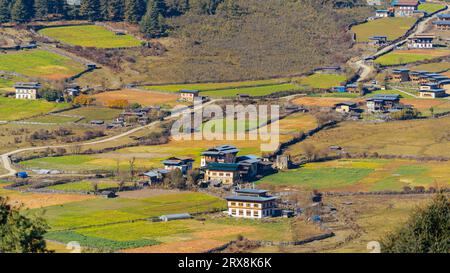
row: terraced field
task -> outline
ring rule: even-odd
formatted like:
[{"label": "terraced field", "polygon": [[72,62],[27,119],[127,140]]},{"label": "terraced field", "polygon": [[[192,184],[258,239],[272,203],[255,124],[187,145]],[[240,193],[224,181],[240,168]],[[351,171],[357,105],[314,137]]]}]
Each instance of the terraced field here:
[{"label": "terraced field", "polygon": [[68,44],[86,47],[109,48],[134,47],[142,45],[140,41],[131,35],[117,35],[113,32],[101,26],[93,25],[83,25],[81,26],[50,27],[42,29],[38,32],[41,34],[55,39]]},{"label": "terraced field", "polygon": [[450,51],[443,49],[430,49],[428,50],[397,50],[382,56],[374,61],[376,63],[382,65],[398,65],[412,63],[419,61],[428,60],[449,55]]},{"label": "terraced field", "polygon": [[416,186],[433,187],[437,188],[450,186],[450,173],[443,171],[450,168],[450,163],[432,162],[426,163],[414,161],[402,160],[356,160],[340,160],[321,163],[310,163],[293,170],[285,171],[264,178],[257,183],[263,185],[272,185],[282,187],[293,187],[304,190],[309,190],[316,189],[330,191],[380,191],[391,190],[402,191],[404,186],[408,186],[412,188]]},{"label": "terraced field", "polygon": [[[22,165],[29,168],[44,168],[48,169],[73,170],[114,170],[119,160],[119,167],[125,169],[129,167],[129,159],[135,158],[136,167],[142,169],[161,167],[161,160],[171,156],[191,156],[196,160],[195,165],[199,166],[201,152],[209,148],[226,143],[237,146],[241,151],[241,155],[249,154],[262,155],[261,144],[269,142],[260,138],[250,142],[247,134],[246,140],[204,140],[200,141],[190,140],[172,140],[167,144],[152,146],[146,146],[132,147],[118,150],[114,152],[98,155],[80,155],[42,158],[21,162]],[[310,115],[300,114],[296,114],[275,123],[274,126],[278,124],[280,132],[279,138],[281,142],[286,141],[290,139],[301,131],[307,131],[316,127],[317,125],[315,118]],[[268,132],[270,135],[270,128]]]},{"label": "terraced field", "polygon": [[335,74],[314,74],[312,75],[307,77],[300,80],[299,81],[300,85],[301,84],[307,85],[313,88],[329,89],[335,86],[339,86],[340,85],[346,81],[346,77],[345,75]]},{"label": "terraced field", "polygon": [[[449,139],[450,117],[437,119],[419,120],[399,121],[377,124],[357,122],[347,122],[341,123],[338,127],[322,131],[304,142],[315,145],[319,149],[327,150],[331,145],[338,145],[342,147],[347,151],[353,153],[377,153],[383,155],[439,156],[450,157],[450,144]],[[290,146],[288,152],[292,154],[301,154],[301,144]],[[419,101],[429,103],[433,101],[421,100]]]},{"label": "terraced field", "polygon": [[69,107],[69,104],[65,103],[54,103],[41,100],[21,100],[13,98],[6,98],[0,96],[0,120],[5,120],[7,121],[23,119],[34,116],[47,113],[52,111],[64,109]]},{"label": "terraced field", "polygon": [[57,80],[66,78],[74,75],[80,72],[85,68],[80,64],[64,56],[41,50],[32,50],[30,51],[23,51],[5,54],[0,54],[0,70],[8,71],[21,74],[26,76]]},{"label": "terraced field", "polygon": [[352,31],[356,34],[356,38],[357,42],[368,42],[370,36],[387,36],[389,40],[394,40],[400,37],[408,31],[412,26],[415,23],[416,19],[411,17],[391,17],[389,18],[384,18],[370,21],[366,23],[358,25],[352,28]]}]

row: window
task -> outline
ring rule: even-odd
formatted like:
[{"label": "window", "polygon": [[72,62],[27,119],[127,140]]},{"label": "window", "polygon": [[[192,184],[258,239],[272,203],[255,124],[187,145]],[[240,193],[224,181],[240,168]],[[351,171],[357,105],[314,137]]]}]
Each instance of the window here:
[{"label": "window", "polygon": [[247,207],[251,207],[251,203],[247,203],[246,205]]},{"label": "window", "polygon": [[232,215],[236,215],[236,210],[234,209],[232,209],[231,212]]},{"label": "window", "polygon": [[239,203],[238,206],[242,207],[243,205],[244,207],[243,203]]},{"label": "window", "polygon": [[249,210],[246,211],[246,216],[251,216],[251,211]]},{"label": "window", "polygon": [[259,217],[259,211],[254,211],[254,217]]},{"label": "window", "polygon": [[232,202],[231,201],[230,206],[235,206],[237,204],[234,202]]}]

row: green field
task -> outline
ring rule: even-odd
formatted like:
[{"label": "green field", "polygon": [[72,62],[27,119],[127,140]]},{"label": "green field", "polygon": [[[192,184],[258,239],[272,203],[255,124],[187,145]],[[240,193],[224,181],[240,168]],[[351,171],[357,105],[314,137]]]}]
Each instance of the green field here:
[{"label": "green field", "polygon": [[445,6],[440,4],[432,3],[423,3],[419,5],[418,10],[427,12],[428,13],[433,13],[441,9],[445,8]]},{"label": "green field", "polygon": [[166,214],[179,213],[194,213],[225,208],[225,203],[222,199],[202,193],[185,192],[183,193],[166,194],[152,197],[137,199],[126,198],[104,199],[101,198],[69,203],[62,205],[46,207],[44,217],[49,223],[53,231],[70,228],[77,228],[85,226],[98,225],[155,217]]},{"label": "green field", "polygon": [[394,40],[400,37],[410,29],[414,23],[415,23],[416,19],[411,17],[392,17],[388,18],[384,18],[370,21],[366,23],[358,25],[352,28],[352,30],[356,35],[356,42],[369,42],[369,37],[376,36],[387,36],[389,40]]},{"label": "green field", "polygon": [[247,94],[253,96],[262,96],[269,95],[274,93],[290,91],[297,91],[302,90],[305,88],[294,84],[287,83],[283,84],[279,84],[263,86],[226,89],[222,89],[210,91],[205,91],[201,92],[201,95],[215,97],[232,97],[238,94]]},{"label": "green field", "polygon": [[101,26],[91,25],[84,25],[82,26],[73,26],[57,27],[45,28],[39,31],[40,34],[53,38],[68,44],[86,47],[109,48],[132,47],[140,46],[141,42],[132,36],[128,35],[117,35],[113,32]]},{"label": "green field", "polygon": [[31,51],[22,51],[13,53],[3,54],[0,55],[0,70],[9,71],[25,75],[25,76],[38,77],[56,80],[66,78],[74,75],[80,72],[84,69],[83,65],[79,64],[67,57],[41,50],[33,50]]},{"label": "green field", "polygon": [[60,124],[61,123],[68,123],[77,121],[80,118],[63,116],[53,115],[43,115],[45,116],[41,116],[29,119],[27,121],[31,122],[50,123]]},{"label": "green field", "polygon": [[411,70],[416,71],[420,71],[437,72],[441,72],[448,71],[450,68],[450,63],[448,62],[441,62],[437,63],[434,63],[422,64],[415,66],[410,67]]},{"label": "green field", "polygon": [[323,74],[317,73],[319,74],[314,74],[305,78],[300,80],[301,85],[302,84],[307,85],[313,88],[327,89],[332,88],[332,87],[341,85],[342,83],[346,81],[346,77],[345,75],[333,74]]},{"label": "green field", "polygon": [[38,115],[47,113],[51,111],[57,110],[69,107],[69,104],[63,103],[55,103],[39,100],[23,100],[11,98],[0,97],[0,120],[4,120],[9,121],[22,119]]},{"label": "green field", "polygon": [[102,120],[106,122],[108,121],[112,121],[114,119],[118,117],[118,115],[123,111],[119,109],[115,109],[104,107],[94,106],[91,106],[87,107],[82,107],[62,112],[61,114],[67,115],[80,116],[85,118],[79,122],[88,123],[93,120]]},{"label": "green field", "polygon": [[374,96],[378,94],[397,94],[401,96],[401,98],[415,98],[412,96],[397,90],[389,89],[387,90],[380,90],[374,91],[369,93],[364,96],[365,98],[369,98]]},{"label": "green field", "polygon": [[[78,181],[80,182],[75,182],[56,185],[46,187],[46,189],[58,190],[63,191],[81,191],[86,192],[93,191],[93,181]],[[117,182],[111,181],[99,181],[98,180],[97,185],[98,190],[101,190],[113,188],[117,188],[119,187]]]},{"label": "green field", "polygon": [[184,84],[164,85],[145,86],[142,88],[149,90],[169,92],[177,92],[181,90],[193,90],[206,91],[219,90],[233,88],[252,87],[266,85],[272,85],[276,84],[285,83],[289,81],[288,79],[271,79],[267,80],[261,80],[247,81],[233,82],[211,83]]},{"label": "green field", "polygon": [[[435,170],[439,168],[443,170],[450,167],[449,163],[422,163],[414,161],[400,160],[356,160],[340,160],[321,163],[310,163],[293,170],[285,171],[264,178],[257,183],[264,185],[268,185],[297,187],[306,190],[318,189],[321,190],[354,191],[375,191],[396,190],[401,191],[405,185],[412,188],[416,186],[434,187],[443,186],[450,186],[450,173],[444,177],[440,177],[442,172],[436,174]],[[447,181],[442,184],[437,182],[440,181]]]},{"label": "green field", "polygon": [[436,58],[450,54],[450,51],[446,50],[429,50],[423,51],[423,50],[418,53],[413,50],[409,51],[408,50],[402,51],[394,51],[382,56],[375,60],[375,63],[382,65],[396,65],[412,63],[420,61],[428,60]]}]

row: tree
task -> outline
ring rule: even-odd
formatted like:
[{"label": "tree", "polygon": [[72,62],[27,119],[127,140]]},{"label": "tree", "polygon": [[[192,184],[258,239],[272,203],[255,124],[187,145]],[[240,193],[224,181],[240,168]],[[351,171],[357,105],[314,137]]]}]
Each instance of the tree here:
[{"label": "tree", "polygon": [[95,98],[85,95],[78,95],[73,101],[74,104],[79,105],[88,106],[93,104],[95,100]]},{"label": "tree", "polygon": [[429,112],[430,110],[431,117],[435,118],[433,117],[435,117],[434,112],[434,107],[430,107]]},{"label": "tree", "polygon": [[169,180],[167,181],[170,186],[170,187],[180,189],[185,189],[187,185],[185,180],[183,177],[181,170],[177,169],[171,171],[167,179]]},{"label": "tree", "polygon": [[49,1],[47,0],[35,0],[34,3],[35,18],[40,19],[46,19],[49,13]]},{"label": "tree", "polygon": [[426,208],[419,208],[414,211],[404,226],[392,233],[387,235],[381,242],[381,251],[387,253],[448,253],[450,249],[450,201],[444,193],[439,193],[434,197],[432,202]]},{"label": "tree", "polygon": [[145,12],[145,2],[142,0],[125,0],[124,15],[126,21],[132,23],[136,23],[140,21],[142,17]]},{"label": "tree", "polygon": [[109,3],[107,11],[108,13],[108,19],[114,21],[119,21],[124,19],[124,1],[122,0],[110,0]]},{"label": "tree", "polygon": [[0,0],[0,23],[2,23],[9,22],[11,18],[10,10],[11,6],[11,1],[9,0]]},{"label": "tree", "polygon": [[191,187],[197,186],[198,182],[201,177],[201,174],[199,170],[189,170],[187,174],[187,184]]},{"label": "tree", "polygon": [[110,108],[120,109],[124,109],[128,107],[129,105],[129,104],[128,100],[124,99],[116,99],[105,102],[105,105]]},{"label": "tree", "polygon": [[80,14],[82,17],[91,21],[95,21],[101,19],[100,6],[100,1],[98,0],[82,0],[80,6]]},{"label": "tree", "polygon": [[21,23],[29,21],[31,19],[31,15],[27,6],[25,0],[15,0],[11,8],[11,20],[15,22]]},{"label": "tree", "polygon": [[160,37],[164,35],[166,30],[166,27],[164,23],[164,19],[161,12],[161,8],[158,5],[159,1],[150,1],[146,13],[142,19],[140,23],[140,31],[145,34],[149,38],[156,38]]},{"label": "tree", "polygon": [[48,228],[48,226],[41,217],[27,217],[20,212],[20,208],[13,207],[7,203],[7,199],[1,196],[0,197],[0,253],[42,253],[49,252],[46,248],[46,243],[43,236]]}]

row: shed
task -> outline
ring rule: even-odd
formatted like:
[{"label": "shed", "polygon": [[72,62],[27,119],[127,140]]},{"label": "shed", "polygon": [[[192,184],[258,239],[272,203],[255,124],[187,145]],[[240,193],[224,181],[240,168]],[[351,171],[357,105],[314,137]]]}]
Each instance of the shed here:
[{"label": "shed", "polygon": [[27,172],[18,172],[17,174],[16,172],[16,177],[24,179],[29,177],[28,176]]},{"label": "shed", "polygon": [[160,220],[165,222],[175,220],[189,219],[193,217],[188,213],[183,213],[181,214],[177,214],[163,215],[159,217]]}]

